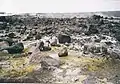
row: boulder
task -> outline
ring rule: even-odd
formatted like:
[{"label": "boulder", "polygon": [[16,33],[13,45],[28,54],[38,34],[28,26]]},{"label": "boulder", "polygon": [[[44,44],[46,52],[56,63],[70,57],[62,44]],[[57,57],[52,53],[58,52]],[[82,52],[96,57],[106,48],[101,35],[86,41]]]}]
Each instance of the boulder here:
[{"label": "boulder", "polygon": [[4,48],[1,49],[1,51],[6,50],[9,52],[7,53],[13,54],[18,53],[22,53],[22,52],[24,49],[24,47],[23,43],[19,43],[15,44],[11,46]]},{"label": "boulder", "polygon": [[60,61],[57,60],[52,58],[53,57],[47,56],[43,56],[43,58],[42,56],[40,60],[41,66],[43,69],[49,69],[53,68],[61,66],[60,65]]},{"label": "boulder", "polygon": [[59,34],[58,39],[60,44],[61,43],[71,43],[71,37],[67,35],[63,34]]},{"label": "boulder", "polygon": [[36,63],[40,63],[40,58],[45,55],[42,55],[37,45],[36,47],[33,51],[32,49],[32,53],[29,57],[29,63],[33,63],[31,64]]},{"label": "boulder", "polygon": [[107,54],[107,46],[105,44],[99,43],[87,43],[89,44],[85,44],[83,49],[83,53],[86,54],[92,53],[93,54]]},{"label": "boulder", "polygon": [[59,58],[58,54],[50,54],[49,56],[53,58],[54,59],[58,60],[59,62]]},{"label": "boulder", "polygon": [[56,38],[55,36],[51,38],[50,41],[51,46],[55,46],[59,43],[58,42],[57,36]]},{"label": "boulder", "polygon": [[8,37],[13,38],[17,35],[16,34],[12,32],[13,33],[9,33],[8,36]]},{"label": "boulder", "polygon": [[41,39],[41,34],[39,33],[38,32],[35,36],[35,40],[37,40]]},{"label": "boulder", "polygon": [[58,54],[59,58],[60,57],[68,56],[68,52],[67,48],[64,48],[61,50],[60,51]]},{"label": "boulder", "polygon": [[45,43],[42,41],[40,41],[39,46],[39,50],[42,51],[50,51],[51,50],[51,46],[50,48],[49,44],[46,44],[49,42]]}]

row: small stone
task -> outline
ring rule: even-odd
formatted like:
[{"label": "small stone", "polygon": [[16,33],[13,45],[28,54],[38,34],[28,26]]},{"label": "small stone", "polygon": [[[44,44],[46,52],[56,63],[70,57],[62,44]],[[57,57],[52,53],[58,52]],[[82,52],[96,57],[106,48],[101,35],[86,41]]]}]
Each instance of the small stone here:
[{"label": "small stone", "polygon": [[63,48],[58,54],[60,58],[61,57],[68,56],[68,52],[67,48]]}]

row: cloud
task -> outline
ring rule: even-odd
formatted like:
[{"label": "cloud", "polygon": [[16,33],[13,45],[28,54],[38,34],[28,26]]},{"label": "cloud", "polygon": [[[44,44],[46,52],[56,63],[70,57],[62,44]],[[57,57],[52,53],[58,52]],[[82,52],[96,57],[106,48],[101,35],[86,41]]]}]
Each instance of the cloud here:
[{"label": "cloud", "polygon": [[118,0],[2,0],[2,6],[0,2],[0,11],[11,12],[16,13],[31,12],[35,12],[46,13],[50,12],[48,13],[55,12],[53,13],[58,12],[65,13],[65,12],[69,13],[67,12],[87,12],[102,11],[118,10],[120,10],[120,5],[119,7],[120,1]]}]

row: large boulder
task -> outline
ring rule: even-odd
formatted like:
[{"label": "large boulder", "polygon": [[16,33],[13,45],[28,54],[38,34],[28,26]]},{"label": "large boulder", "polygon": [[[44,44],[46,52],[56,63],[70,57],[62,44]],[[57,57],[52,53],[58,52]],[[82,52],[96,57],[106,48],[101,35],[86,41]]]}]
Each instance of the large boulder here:
[{"label": "large boulder", "polygon": [[59,43],[71,43],[71,37],[67,35],[63,34],[59,34],[58,37]]},{"label": "large boulder", "polygon": [[101,55],[106,54],[108,53],[107,50],[107,46],[105,44],[99,43],[88,43],[84,45],[83,52],[85,54],[90,54],[88,53],[97,54],[103,54]]},{"label": "large boulder", "polygon": [[43,49],[43,51],[50,51],[51,49],[52,48],[48,46],[44,46]]},{"label": "large boulder", "polygon": [[57,60],[52,58],[53,57],[47,56],[43,56],[43,58],[42,56],[40,60],[41,66],[43,69],[51,69],[52,67],[52,69],[56,67],[59,67],[60,65],[60,61]]},{"label": "large boulder", "polygon": [[58,56],[61,57],[68,56],[68,52],[67,48],[63,48],[63,49],[59,51]]},{"label": "large boulder", "polygon": [[11,46],[1,49],[1,52],[3,50],[7,50],[9,52],[7,53],[13,54],[18,53],[22,53],[24,49],[24,47],[23,43],[18,43],[16,44],[15,44]]}]

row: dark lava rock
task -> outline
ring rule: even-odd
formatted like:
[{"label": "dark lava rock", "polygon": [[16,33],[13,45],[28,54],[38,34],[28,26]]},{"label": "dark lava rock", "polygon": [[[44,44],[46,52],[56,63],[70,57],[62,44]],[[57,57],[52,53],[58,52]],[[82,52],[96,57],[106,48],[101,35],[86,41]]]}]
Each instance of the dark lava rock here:
[{"label": "dark lava rock", "polygon": [[50,51],[51,49],[52,48],[48,46],[44,46],[43,49],[43,51]]},{"label": "dark lava rock", "polygon": [[67,35],[63,34],[59,34],[58,39],[60,44],[61,43],[71,43],[71,37]]},{"label": "dark lava rock", "polygon": [[50,51],[51,49],[52,48],[48,46],[44,46],[44,42],[42,40],[39,44],[39,50],[42,51]]},{"label": "dark lava rock", "polygon": [[13,38],[17,35],[16,34],[12,32],[13,33],[9,33],[8,36],[8,37]]},{"label": "dark lava rock", "polygon": [[40,41],[39,46],[39,50],[42,51],[43,51],[44,43],[43,41]]},{"label": "dark lava rock", "polygon": [[116,35],[115,37],[119,42],[120,40],[120,35]]},{"label": "dark lava rock", "polygon": [[68,56],[68,53],[67,48],[63,48],[58,54],[60,58],[61,57]]},{"label": "dark lava rock", "polygon": [[35,40],[37,40],[41,39],[41,34],[39,33],[38,32],[35,36]]},{"label": "dark lava rock", "polygon": [[99,34],[99,32],[97,28],[93,25],[90,25],[89,28],[89,30],[84,34],[88,35],[95,34]]},{"label": "dark lava rock", "polygon": [[23,49],[24,51],[24,47],[23,43],[19,43],[15,44],[11,46],[1,49],[1,52],[3,50],[7,50],[9,52],[7,53],[13,54],[18,53],[22,53]]}]

